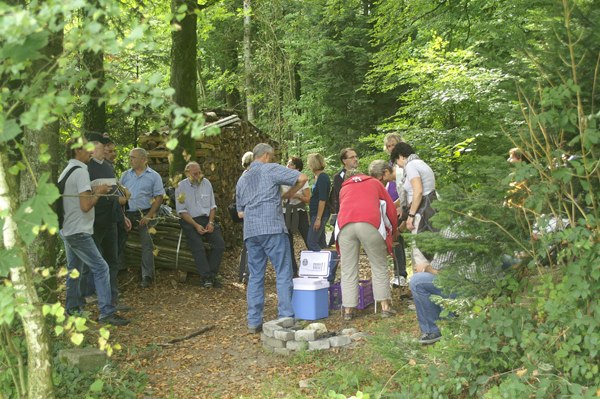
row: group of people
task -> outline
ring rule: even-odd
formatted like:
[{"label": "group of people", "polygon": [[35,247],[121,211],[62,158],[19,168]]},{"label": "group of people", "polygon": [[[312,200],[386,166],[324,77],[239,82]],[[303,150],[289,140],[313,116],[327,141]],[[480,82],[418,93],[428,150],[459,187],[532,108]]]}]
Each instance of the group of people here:
[{"label": "group of people", "polygon": [[[429,219],[434,213],[431,203],[435,200],[435,177],[431,169],[399,135],[392,133],[385,136],[384,145],[390,156],[390,161],[378,160],[371,163],[368,175],[358,172],[359,156],[353,148],[345,148],[340,153],[341,169],[331,180],[325,172],[326,162],[321,154],[308,155],[307,164],[314,176],[314,183],[310,187],[301,158],[291,157],[286,166],[273,163],[274,149],[263,142],[244,156],[245,169],[236,186],[236,210],[243,221],[244,241],[249,273],[247,291],[247,316],[249,332],[261,332],[264,306],[264,281],[267,258],[275,267],[279,317],[294,317],[292,305],[293,277],[299,273],[293,249],[293,234],[298,231],[310,251],[322,251],[335,242],[340,256],[344,319],[351,320],[358,302],[358,260],[361,246],[365,251],[371,266],[375,301],[380,304],[382,318],[393,315],[387,260],[388,253],[394,261],[394,277],[391,286],[406,285],[406,263],[404,242],[398,228],[415,233],[432,229]],[[69,162],[58,179],[65,179],[64,206],[64,223],[60,233],[65,245],[68,268],[66,309],[71,315],[82,311],[86,295],[95,292],[98,298],[99,322],[122,326],[130,322],[117,311],[128,311],[128,307],[120,303],[116,276],[119,270],[119,254],[124,246],[123,233],[133,228],[138,230],[142,249],[141,287],[148,288],[154,280],[154,249],[150,229],[155,222],[165,194],[161,176],[147,165],[148,154],[143,148],[135,148],[129,153],[130,168],[117,180],[113,166],[114,146],[107,134],[90,133],[81,141],[71,140],[68,144]],[[203,175],[199,163],[189,162],[185,168],[186,177],[175,190],[175,207],[204,288],[219,287],[218,273],[224,250],[224,242],[220,227],[215,223],[216,205],[212,185]],[[438,268],[413,245],[411,254],[414,272],[410,283],[425,344],[440,339],[435,322],[440,312],[431,312],[431,302],[423,306],[418,296],[424,286],[417,274],[426,273],[435,276]],[[325,228],[328,222],[334,226],[334,234],[326,241]],[[93,151],[88,150],[87,141],[93,144]],[[335,278],[335,269],[330,272],[330,279]],[[211,245],[208,252],[204,244]]]},{"label": "group of people", "polygon": [[[67,144],[67,155],[69,162],[58,178],[64,187],[62,202],[64,214],[60,235],[64,243],[68,270],[66,300],[66,311],[70,314],[82,314],[86,298],[96,293],[99,311],[99,322],[114,325],[126,325],[130,321],[119,314],[132,309],[119,302],[117,275],[122,264],[122,257],[128,230],[137,229],[140,238],[141,250],[141,288],[149,288],[154,280],[154,246],[150,230],[156,223],[165,193],[161,176],[147,165],[148,153],[142,148],[133,148],[129,154],[130,168],[117,180],[114,169],[115,149],[114,144],[108,135],[93,132],[80,139],[72,139]],[[203,177],[200,165],[194,161],[185,166],[186,179],[180,182],[175,193],[176,199],[176,209],[204,287],[220,287],[217,277],[225,247],[220,227],[215,223],[216,204],[211,183]],[[203,243],[208,243],[212,249],[207,253]]]},{"label": "group of people", "polygon": [[[346,321],[352,319],[359,300],[359,254],[362,246],[371,264],[374,300],[381,305],[381,317],[391,317],[395,312],[392,307],[390,282],[388,278],[387,255],[391,255],[394,262],[394,277],[391,286],[406,285],[406,263],[404,243],[398,228],[409,230],[413,234],[432,229],[430,219],[435,212],[431,204],[436,198],[434,174],[430,167],[416,155],[414,149],[396,134],[388,134],[385,138],[385,149],[390,155],[390,161],[377,160],[369,164],[369,175],[358,172],[358,154],[353,148],[344,148],[339,156],[343,167],[333,178],[333,183],[324,171],[326,164],[321,154],[308,154],[307,163],[314,175],[314,182],[310,190],[307,176],[302,173],[303,161],[296,157],[290,158],[286,166],[273,163],[274,151],[270,145],[262,143],[253,148],[253,162],[247,166],[236,186],[236,204],[239,218],[244,220],[244,241],[247,252],[249,275],[247,292],[249,332],[256,333],[262,330],[264,303],[264,282],[267,259],[271,260],[275,270],[278,299],[278,317],[292,317],[294,313],[292,306],[293,277],[297,272],[295,255],[293,251],[293,234],[299,232],[310,251],[321,251],[335,241],[340,257],[343,316]],[[435,323],[441,310],[430,298],[433,292],[440,293],[433,282],[440,266],[438,259],[430,260],[413,244],[412,253],[414,275],[411,284],[422,335],[419,342],[426,344],[436,342],[441,336]],[[328,220],[335,227],[331,242],[326,242],[324,228]]]}]

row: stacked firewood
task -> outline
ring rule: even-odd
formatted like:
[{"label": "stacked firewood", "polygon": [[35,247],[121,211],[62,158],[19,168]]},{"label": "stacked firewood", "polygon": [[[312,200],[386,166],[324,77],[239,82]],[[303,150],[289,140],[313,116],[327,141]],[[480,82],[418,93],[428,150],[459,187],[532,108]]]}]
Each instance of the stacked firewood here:
[{"label": "stacked firewood", "polygon": [[[232,222],[226,209],[234,200],[236,183],[243,170],[240,157],[247,151],[251,151],[254,146],[261,142],[270,143],[278,153],[279,145],[251,124],[242,120],[235,114],[225,111],[205,112],[206,124],[219,127],[221,131],[219,135],[202,138],[196,141],[196,160],[200,165],[205,176],[212,184],[217,205],[217,220],[221,226],[226,246],[241,244],[242,234],[242,226]],[[168,130],[147,132],[138,138],[138,145],[148,151],[148,165],[161,175],[167,190],[171,185],[169,178],[169,151],[166,147]],[[179,221],[162,220],[156,227],[156,233],[153,238],[158,253],[155,257],[156,266],[175,269],[175,263],[180,232]],[[193,259],[184,235],[181,241],[178,268],[187,271],[195,271]],[[141,251],[138,237],[133,233],[127,243],[127,264],[139,265]],[[175,204],[171,202],[169,206],[175,209]]]}]

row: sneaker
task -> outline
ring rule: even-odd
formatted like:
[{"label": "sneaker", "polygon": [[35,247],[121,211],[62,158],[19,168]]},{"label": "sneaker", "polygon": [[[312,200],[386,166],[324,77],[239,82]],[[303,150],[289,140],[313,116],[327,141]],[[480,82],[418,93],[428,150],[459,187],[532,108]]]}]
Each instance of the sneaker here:
[{"label": "sneaker", "polygon": [[421,344],[426,345],[432,344],[440,340],[441,340],[442,336],[440,332],[435,332],[433,333],[424,333],[420,338],[418,342]]},{"label": "sneaker", "polygon": [[398,281],[398,285],[401,287],[407,287],[408,285],[407,279],[405,277],[401,276],[400,275],[397,279]]},{"label": "sneaker", "polygon": [[222,288],[222,284],[218,278],[213,278],[212,281],[212,286],[215,288]]},{"label": "sneaker", "polygon": [[116,326],[122,326],[130,324],[130,320],[120,317],[118,314],[114,313],[113,314],[101,318],[97,321],[101,324],[108,324]]},{"label": "sneaker", "polygon": [[207,288],[211,288],[213,287],[213,283],[209,280],[207,280],[202,283],[202,285],[203,287],[209,289]]},{"label": "sneaker", "polygon": [[152,278],[148,276],[144,276],[141,281],[140,286],[142,288],[148,288],[151,286],[152,282]]},{"label": "sneaker", "polygon": [[248,329],[248,333],[253,334],[257,334],[261,332],[262,332],[262,324],[260,324],[260,325],[252,327],[249,326]]},{"label": "sneaker", "polygon": [[390,282],[391,286],[394,288],[398,288],[400,286],[399,283],[399,277],[395,276]]}]

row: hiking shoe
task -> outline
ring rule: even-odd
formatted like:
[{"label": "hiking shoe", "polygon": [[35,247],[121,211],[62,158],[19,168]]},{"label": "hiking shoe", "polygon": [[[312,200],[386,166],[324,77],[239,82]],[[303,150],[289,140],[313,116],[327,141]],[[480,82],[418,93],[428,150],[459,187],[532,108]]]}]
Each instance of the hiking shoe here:
[{"label": "hiking shoe", "polygon": [[432,344],[440,340],[441,340],[442,336],[440,332],[435,332],[433,333],[424,333],[420,338],[418,342],[421,344],[426,345]]},{"label": "hiking shoe", "polygon": [[115,306],[115,310],[121,312],[128,312],[133,310],[133,308],[129,306],[123,304],[119,304]]},{"label": "hiking shoe", "polygon": [[114,313],[110,315],[101,318],[97,321],[101,324],[108,324],[116,326],[122,326],[130,324],[130,320],[120,317],[118,314]]},{"label": "hiking shoe", "polygon": [[142,288],[148,288],[151,286],[152,282],[152,278],[148,276],[144,276],[141,281],[140,286]]},{"label": "hiking shoe", "polygon": [[203,287],[208,289],[213,287],[213,283],[209,280],[207,280],[202,283],[202,285]]},{"label": "hiking shoe", "polygon": [[248,329],[248,333],[253,334],[257,334],[261,332],[262,332],[262,324],[257,326],[251,327],[249,325]]},{"label": "hiking shoe", "polygon": [[213,278],[211,282],[212,282],[212,286],[215,288],[222,288],[223,285],[222,284],[218,278]]}]

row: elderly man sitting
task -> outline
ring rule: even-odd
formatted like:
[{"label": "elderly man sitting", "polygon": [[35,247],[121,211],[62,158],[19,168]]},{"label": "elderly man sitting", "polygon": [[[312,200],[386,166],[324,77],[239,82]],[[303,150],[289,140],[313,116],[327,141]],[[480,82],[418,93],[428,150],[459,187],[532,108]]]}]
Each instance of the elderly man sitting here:
[{"label": "elderly man sitting", "polygon": [[[186,178],[180,182],[175,192],[176,200],[176,209],[181,218],[180,223],[187,238],[189,247],[195,260],[196,267],[202,279],[202,284],[205,288],[220,287],[220,283],[217,278],[224,251],[225,246],[220,227],[214,223],[216,206],[212,185],[203,175],[199,164],[195,162],[189,162],[185,168]],[[204,242],[211,243],[211,248],[210,254],[207,258]]]}]

